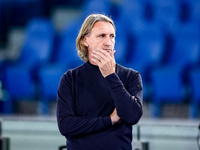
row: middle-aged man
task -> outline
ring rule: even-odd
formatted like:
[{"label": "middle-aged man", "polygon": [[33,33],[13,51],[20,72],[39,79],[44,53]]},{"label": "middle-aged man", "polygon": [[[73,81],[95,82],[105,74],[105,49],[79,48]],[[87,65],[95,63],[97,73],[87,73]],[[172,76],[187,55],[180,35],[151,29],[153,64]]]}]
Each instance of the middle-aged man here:
[{"label": "middle-aged man", "polygon": [[140,74],[135,70],[126,68],[118,64],[116,64],[114,56],[115,50],[113,50],[115,43],[116,29],[112,19],[102,14],[92,14],[87,17],[83,23],[76,41],[79,56],[84,62],[81,66],[69,70],[62,75],[58,88],[57,105],[57,116],[58,126],[61,134],[65,136],[67,140],[67,150],[132,150],[132,125],[136,124],[141,118],[143,111],[142,107],[143,93],[142,80]]}]

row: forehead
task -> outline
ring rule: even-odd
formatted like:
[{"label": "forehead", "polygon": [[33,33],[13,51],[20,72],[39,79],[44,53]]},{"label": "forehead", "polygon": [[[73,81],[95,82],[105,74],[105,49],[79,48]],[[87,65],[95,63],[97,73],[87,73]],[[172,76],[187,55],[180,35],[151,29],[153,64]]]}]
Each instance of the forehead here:
[{"label": "forehead", "polygon": [[99,21],[95,23],[91,31],[91,33],[98,33],[111,34],[115,34],[115,30],[113,26],[110,22],[100,21]]}]

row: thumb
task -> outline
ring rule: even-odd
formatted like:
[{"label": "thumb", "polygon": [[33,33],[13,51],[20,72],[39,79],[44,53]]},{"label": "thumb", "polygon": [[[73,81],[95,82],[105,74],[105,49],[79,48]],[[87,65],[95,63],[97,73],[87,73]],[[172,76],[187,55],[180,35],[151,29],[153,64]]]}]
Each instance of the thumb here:
[{"label": "thumb", "polygon": [[114,53],[115,55],[116,50],[113,50],[112,53],[112,58],[114,58]]}]

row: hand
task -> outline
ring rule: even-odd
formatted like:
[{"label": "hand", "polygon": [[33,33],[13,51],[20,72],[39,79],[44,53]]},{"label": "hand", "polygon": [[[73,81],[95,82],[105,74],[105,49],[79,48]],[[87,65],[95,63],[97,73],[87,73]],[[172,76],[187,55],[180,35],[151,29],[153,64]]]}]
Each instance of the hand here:
[{"label": "hand", "polygon": [[136,96],[132,96],[133,99],[137,100],[138,99],[134,97]]},{"label": "hand", "polygon": [[121,122],[120,118],[117,114],[117,112],[116,107],[111,115],[110,114],[112,125],[113,125]]},{"label": "hand", "polygon": [[103,76],[104,77],[105,77],[113,73],[115,73],[116,61],[115,63],[114,53],[117,51],[113,50],[110,54],[106,51],[104,50],[93,50],[91,56],[92,54],[92,59],[91,59],[99,68]]},{"label": "hand", "polygon": [[134,96],[132,96],[133,99],[137,101],[139,100]]}]

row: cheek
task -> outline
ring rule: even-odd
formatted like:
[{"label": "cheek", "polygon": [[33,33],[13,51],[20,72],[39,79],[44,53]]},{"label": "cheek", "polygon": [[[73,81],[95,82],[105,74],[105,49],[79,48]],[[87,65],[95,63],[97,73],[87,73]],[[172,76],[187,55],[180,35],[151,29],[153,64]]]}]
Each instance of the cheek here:
[{"label": "cheek", "polygon": [[89,47],[91,51],[96,50],[97,50],[97,49],[102,47],[102,44],[100,43],[95,42],[95,43],[90,44],[90,47]]},{"label": "cheek", "polygon": [[115,45],[115,39],[112,40],[113,45]]},{"label": "cheek", "polygon": [[93,38],[92,40],[92,38],[88,40],[88,44],[89,44],[88,48],[88,52],[90,50],[97,50],[98,48],[102,48],[104,42],[103,41],[103,40]]},{"label": "cheek", "polygon": [[88,57],[90,61],[92,57],[91,53],[92,55],[92,51],[95,49],[88,48]]},{"label": "cheek", "polygon": [[92,51],[88,46],[88,56],[91,56]]}]

